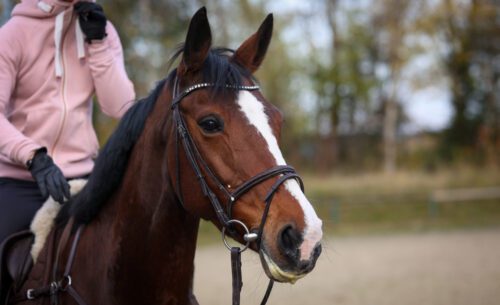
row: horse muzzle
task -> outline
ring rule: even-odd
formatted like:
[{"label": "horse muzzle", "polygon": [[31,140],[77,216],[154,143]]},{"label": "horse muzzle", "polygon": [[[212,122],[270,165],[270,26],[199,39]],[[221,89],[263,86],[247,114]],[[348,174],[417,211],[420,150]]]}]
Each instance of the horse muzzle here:
[{"label": "horse muzzle", "polygon": [[313,270],[322,251],[322,247],[319,242],[312,250],[309,259],[301,259],[300,250],[300,244],[299,239],[290,238],[290,236],[286,236],[292,234],[290,229],[286,229],[278,236],[282,239],[278,241],[279,256],[277,257],[272,255],[264,243],[263,243],[259,253],[262,265],[268,277],[276,281],[286,283],[294,283],[306,275]]}]

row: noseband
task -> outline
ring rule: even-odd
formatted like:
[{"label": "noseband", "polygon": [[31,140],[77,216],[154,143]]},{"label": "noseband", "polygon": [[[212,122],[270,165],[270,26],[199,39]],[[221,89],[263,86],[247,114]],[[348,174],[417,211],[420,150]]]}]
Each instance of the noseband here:
[{"label": "noseband", "polygon": [[[213,172],[205,161],[197,147],[182,115],[179,106],[182,100],[194,91],[214,87],[213,83],[199,83],[191,86],[179,93],[178,77],[174,82],[172,107],[173,115],[173,122],[176,129],[175,149],[176,169],[176,187],[179,200],[182,206],[184,206],[180,180],[179,142],[182,142],[186,156],[198,180],[203,193],[210,202],[222,227],[223,241],[231,251],[233,275],[233,305],[239,305],[239,294],[242,285],[241,278],[241,267],[240,256],[241,252],[247,249],[251,242],[256,242],[258,248],[261,249],[263,232],[273,197],[281,185],[289,179],[296,179],[299,183],[302,190],[304,189],[302,180],[293,167],[286,165],[275,166],[256,175],[237,187],[234,191],[230,191]],[[233,207],[240,198],[256,186],[274,177],[278,177],[268,192],[264,200],[265,206],[257,233],[250,232],[244,223],[232,218]],[[234,228],[234,224],[241,226],[245,232],[243,239],[246,243],[243,249],[236,247],[230,247],[225,240],[226,231],[235,238],[238,234]],[[206,177],[202,171],[202,167],[210,179],[226,198],[227,202],[225,211],[219,199],[209,185]],[[228,85],[227,89],[238,91],[257,91],[260,87],[256,85],[247,86],[243,85]],[[266,303],[272,288],[274,281],[271,279],[261,305]]]}]

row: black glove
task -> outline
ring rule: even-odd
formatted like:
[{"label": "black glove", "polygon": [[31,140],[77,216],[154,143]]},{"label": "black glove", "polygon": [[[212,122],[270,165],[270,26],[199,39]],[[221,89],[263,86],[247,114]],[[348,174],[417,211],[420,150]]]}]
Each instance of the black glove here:
[{"label": "black glove", "polygon": [[64,202],[64,196],[68,199],[70,198],[70,187],[62,172],[57,165],[55,165],[51,157],[47,155],[47,148],[42,148],[37,150],[31,162],[29,162],[28,167],[33,177],[37,183],[43,197],[45,198],[49,195],[62,205]]},{"label": "black glove", "polygon": [[102,6],[93,2],[80,1],[75,4],[74,7],[75,12],[78,14],[80,26],[82,30],[86,37],[86,41],[90,43],[92,39],[93,40],[101,40],[107,36],[106,31],[106,27],[107,19],[103,11]]}]

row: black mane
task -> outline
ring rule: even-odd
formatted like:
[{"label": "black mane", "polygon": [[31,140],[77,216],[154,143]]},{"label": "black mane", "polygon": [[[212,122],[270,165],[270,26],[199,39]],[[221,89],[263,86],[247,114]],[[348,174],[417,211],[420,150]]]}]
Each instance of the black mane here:
[{"label": "black mane", "polygon": [[[75,218],[75,225],[89,223],[98,213],[121,183],[127,167],[128,161],[135,144],[141,135],[148,117],[153,109],[160,94],[165,85],[172,85],[176,75],[176,70],[172,70],[168,77],[160,81],[150,95],[136,102],[126,113],[116,129],[100,152],[94,166],[87,183],[80,193],[75,196],[63,206],[57,218],[57,224],[65,224],[71,216]],[[203,82],[209,82],[213,84],[212,90],[214,94],[224,94],[234,92],[234,90],[228,89],[226,85],[242,85],[243,79],[252,76],[249,72],[228,59],[234,51],[224,48],[215,48],[210,51],[202,69]],[[181,46],[170,59],[171,64],[182,54],[183,46]]]}]

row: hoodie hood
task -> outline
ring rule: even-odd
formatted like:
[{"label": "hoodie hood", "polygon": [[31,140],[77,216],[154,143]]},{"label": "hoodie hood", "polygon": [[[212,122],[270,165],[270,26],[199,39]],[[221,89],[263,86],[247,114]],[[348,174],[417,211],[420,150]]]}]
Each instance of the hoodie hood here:
[{"label": "hoodie hood", "polygon": [[[71,14],[73,14],[73,4],[81,0],[64,1],[58,0],[22,0],[22,2],[16,5],[13,10],[12,16],[19,16],[40,19],[46,19],[53,18],[55,23],[54,32],[55,54],[54,53],[56,77],[61,77],[64,73],[61,61],[61,43],[64,24],[64,19]],[[75,32],[77,44],[77,55],[80,59],[85,57],[84,38],[79,22],[74,22]],[[90,1],[95,2],[95,0]]]},{"label": "hoodie hood", "polygon": [[72,7],[72,5],[79,0],[74,0],[70,2],[61,1],[57,0],[21,0],[23,1],[15,6],[12,12],[12,16],[21,16],[33,18],[51,18]]}]

